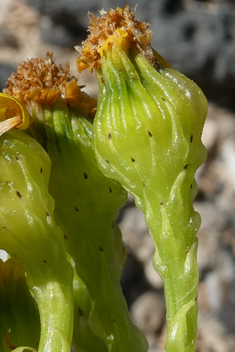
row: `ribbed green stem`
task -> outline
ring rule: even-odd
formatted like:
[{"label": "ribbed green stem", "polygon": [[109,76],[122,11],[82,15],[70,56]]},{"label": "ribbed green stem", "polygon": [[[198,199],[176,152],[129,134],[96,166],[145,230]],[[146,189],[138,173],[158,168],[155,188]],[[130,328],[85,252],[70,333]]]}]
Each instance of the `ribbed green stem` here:
[{"label": "ribbed green stem", "polygon": [[155,244],[156,249],[153,260],[154,267],[163,279],[167,314],[168,331],[165,351],[170,352],[191,352],[195,351],[195,347],[197,327],[197,300],[198,278],[198,272],[196,256],[197,252],[197,242],[196,233],[200,224],[200,217],[194,211],[188,219],[188,214],[183,214],[182,198],[180,203],[180,199],[176,200],[173,206],[170,199],[167,201],[161,200],[159,212],[157,211],[159,199],[154,194],[151,190],[145,190],[145,205],[143,205],[146,221]]},{"label": "ribbed green stem", "polygon": [[40,323],[41,327],[40,340],[38,352],[70,352],[70,346],[69,342],[72,338],[72,322],[70,318],[73,316],[73,300],[70,289],[69,291],[66,286],[60,284],[51,278],[44,286],[37,287],[33,286],[32,290],[38,305],[40,316]]},{"label": "ribbed green stem", "polygon": [[69,259],[72,264],[74,268],[73,288],[74,302],[74,314],[73,337],[73,341],[72,345],[76,351],[82,350],[92,352],[107,352],[108,350],[103,340],[102,340],[92,332],[89,322],[89,317],[92,306],[92,300],[88,290],[85,285],[76,273],[75,264],[69,256]]}]

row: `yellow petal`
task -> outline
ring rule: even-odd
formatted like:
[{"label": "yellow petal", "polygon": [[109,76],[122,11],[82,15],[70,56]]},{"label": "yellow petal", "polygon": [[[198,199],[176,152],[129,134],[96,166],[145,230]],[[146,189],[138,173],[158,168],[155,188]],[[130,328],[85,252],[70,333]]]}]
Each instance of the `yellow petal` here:
[{"label": "yellow petal", "polygon": [[154,55],[157,60],[162,67],[167,68],[171,68],[171,66],[158,52],[152,48],[153,52]]},{"label": "yellow petal", "polygon": [[31,122],[30,120],[30,116],[25,106],[21,104],[18,100],[10,95],[4,93],[0,93],[0,135],[1,135],[9,130],[14,128],[16,127],[22,130],[24,130],[28,128]]}]

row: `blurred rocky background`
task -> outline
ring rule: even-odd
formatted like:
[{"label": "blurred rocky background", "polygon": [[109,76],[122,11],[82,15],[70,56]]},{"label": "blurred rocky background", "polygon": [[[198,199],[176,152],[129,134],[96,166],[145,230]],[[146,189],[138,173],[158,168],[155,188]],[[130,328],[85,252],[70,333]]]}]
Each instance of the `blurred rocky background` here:
[{"label": "blurred rocky background", "polygon": [[[206,162],[197,173],[199,191],[195,201],[195,208],[201,213],[202,225],[198,235],[199,241],[198,261],[200,270],[198,331],[197,352],[235,352],[235,114],[235,0],[221,0],[202,1],[190,0],[151,0],[139,2],[137,6],[135,0],[128,3],[132,9],[136,9],[136,16],[139,20],[149,22],[153,31],[153,47],[176,68],[197,82],[204,91],[209,101],[209,112],[202,139],[208,150],[208,157]],[[70,62],[72,74],[77,76],[76,67],[77,52],[72,48],[86,38],[86,32],[88,24],[87,11],[98,14],[99,10],[126,6],[126,0],[113,1],[109,0],[0,0],[0,90],[4,87],[6,79],[16,68],[17,64],[32,57],[43,57],[47,51],[53,51],[56,63]],[[154,271],[151,262],[154,248],[141,212],[136,209],[131,196],[126,206],[120,213],[119,221],[129,254],[122,279],[123,290],[134,321],[147,336],[151,352],[163,351],[166,331],[163,287],[161,280]],[[97,85],[94,76],[84,72],[79,79],[80,84],[86,84],[85,91],[92,95],[97,94]]]}]

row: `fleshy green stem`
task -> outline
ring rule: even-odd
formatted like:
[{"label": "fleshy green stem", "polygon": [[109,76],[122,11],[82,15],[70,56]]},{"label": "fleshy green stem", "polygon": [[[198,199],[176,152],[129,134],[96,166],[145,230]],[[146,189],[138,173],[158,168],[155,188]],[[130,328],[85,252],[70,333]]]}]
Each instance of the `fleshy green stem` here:
[{"label": "fleshy green stem", "polygon": [[52,276],[47,278],[48,279],[44,285],[34,286],[31,288],[38,306],[40,314],[40,323],[41,327],[40,340],[38,351],[53,352],[59,351],[64,352],[70,351],[70,343],[72,336],[72,322],[69,317],[73,316],[73,299],[71,292],[68,288],[66,283],[61,283]]},{"label": "fleshy green stem", "polygon": [[70,261],[74,268],[73,288],[74,296],[74,312],[73,339],[73,343],[72,345],[75,349],[76,352],[82,350],[92,352],[107,352],[108,350],[103,340],[101,339],[92,332],[89,322],[89,318],[92,307],[92,300],[88,290],[85,285],[76,273],[75,264],[70,257]]},{"label": "fleshy green stem", "polygon": [[1,224],[0,231],[0,248],[5,250],[17,261],[23,266],[27,274],[27,283],[35,298],[39,309],[41,329],[38,352],[55,352],[59,351],[70,352],[70,347],[72,336],[73,312],[72,269],[67,259],[62,231],[55,222],[53,217],[54,207],[54,202],[48,191],[48,185],[50,170],[50,161],[47,154],[37,142],[25,134],[19,131],[13,131],[0,138],[0,165],[1,169],[0,180],[0,220]]},{"label": "fleshy green stem", "polygon": [[[148,225],[155,244],[156,249],[153,260],[154,267],[161,276],[163,280],[167,313],[168,330],[166,346],[166,351],[173,352],[188,351],[195,351],[195,339],[197,328],[197,299],[198,273],[196,257],[197,251],[197,242],[196,233],[200,224],[200,218],[197,213],[193,212],[189,219],[184,207],[181,197],[175,199],[161,200],[160,207],[155,204],[160,201],[151,191],[145,190],[145,200],[144,211],[147,225]],[[184,176],[180,181],[184,182]],[[178,183],[177,187],[181,186]]]},{"label": "fleshy green stem", "polygon": [[50,191],[55,200],[55,208],[56,220],[66,235],[66,243],[68,251],[75,263],[77,273],[87,287],[91,298],[92,304],[89,320],[90,327],[95,335],[93,341],[97,341],[97,337],[103,340],[109,351],[116,352],[124,350],[130,352],[145,351],[147,347],[145,340],[130,319],[126,302],[124,298],[120,284],[120,276],[125,252],[121,237],[114,223],[119,208],[125,203],[127,194],[120,185],[108,179],[102,174],[97,166],[91,140],[92,126],[85,117],[83,117],[79,109],[69,109],[65,103],[58,100],[51,109],[44,109],[45,132],[47,137],[45,147],[51,159],[52,165],[50,184]]}]

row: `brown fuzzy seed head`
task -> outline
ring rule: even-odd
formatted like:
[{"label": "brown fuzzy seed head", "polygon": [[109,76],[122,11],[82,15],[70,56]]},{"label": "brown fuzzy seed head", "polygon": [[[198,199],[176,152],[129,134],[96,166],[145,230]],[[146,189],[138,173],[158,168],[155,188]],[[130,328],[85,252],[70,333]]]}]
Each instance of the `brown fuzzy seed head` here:
[{"label": "brown fuzzy seed head", "polygon": [[85,69],[88,68],[90,72],[101,67],[101,58],[107,47],[111,47],[113,43],[122,46],[124,40],[127,49],[130,45],[133,45],[144,55],[150,60],[157,60],[151,46],[152,31],[148,29],[149,24],[135,20],[135,13],[130,10],[128,5],[123,10],[119,8],[115,10],[111,9],[107,12],[101,10],[101,17],[96,17],[91,13],[89,13],[90,22],[88,28],[90,33],[87,38],[82,44],[82,47],[75,47],[81,54],[77,61],[77,66],[79,73]]},{"label": "brown fuzzy seed head", "polygon": [[30,101],[34,101],[40,104],[52,105],[59,96],[73,106],[78,105],[81,98],[81,92],[80,88],[77,84],[77,80],[73,77],[70,77],[70,68],[68,63],[63,69],[62,65],[57,66],[52,59],[52,53],[47,53],[44,59],[33,58],[18,66],[17,72],[12,74],[8,79],[6,85],[6,89],[4,89],[4,93],[11,95],[18,99],[22,103],[26,103]]}]

